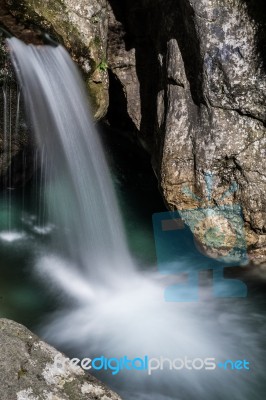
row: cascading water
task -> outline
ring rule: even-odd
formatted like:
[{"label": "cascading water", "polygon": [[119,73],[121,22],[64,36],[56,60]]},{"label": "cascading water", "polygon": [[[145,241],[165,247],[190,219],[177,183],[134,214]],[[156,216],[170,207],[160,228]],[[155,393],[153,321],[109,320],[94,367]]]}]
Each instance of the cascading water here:
[{"label": "cascading water", "polygon": [[57,225],[61,227],[60,233],[62,246],[64,251],[68,250],[70,259],[82,267],[84,273],[89,273],[91,279],[100,276],[106,280],[109,274],[117,275],[122,268],[132,269],[123,230],[121,219],[103,151],[88,112],[88,106],[85,91],[76,67],[71,61],[66,51],[61,47],[41,46],[43,47],[27,46],[15,39],[9,39],[13,63],[17,65],[17,70],[22,86],[31,126],[35,134],[40,151],[41,163],[44,163],[44,150],[49,157],[50,171],[57,183],[62,182],[58,191],[52,193],[53,199],[47,199],[55,205],[53,218]]},{"label": "cascading water", "polygon": [[12,213],[13,207],[13,190],[12,183],[13,185],[12,173],[13,175],[12,166],[13,168],[12,160],[19,140],[18,133],[20,119],[19,121],[20,103],[21,93],[19,88],[11,86],[8,77],[4,82],[0,95],[0,101],[3,106],[2,122],[0,126],[0,130],[2,130],[2,151],[0,155],[0,164],[3,172],[3,176],[1,180],[2,195],[1,202],[1,207],[2,211],[0,217],[0,219],[4,229],[0,235],[0,239],[9,242],[11,242],[17,239],[21,238],[21,234],[13,229],[13,217]]},{"label": "cascading water", "polygon": [[231,301],[216,302],[207,300],[198,304],[166,303],[163,298],[163,287],[155,273],[140,273],[134,264],[128,251],[118,206],[102,148],[89,114],[84,86],[77,70],[66,51],[60,46],[28,46],[13,38],[8,40],[12,60],[21,84],[31,128],[36,137],[40,157],[49,166],[41,180],[54,230],[53,254],[38,255],[37,268],[39,277],[53,286],[54,290],[64,295],[65,308],[53,315],[43,331],[52,342],[70,349],[73,355],[87,357],[98,355],[117,357],[161,357],[215,357],[222,359],[248,359],[255,369],[236,373],[221,370],[209,371],[156,371],[152,377],[143,372],[122,371],[118,376],[111,376],[109,382],[124,394],[124,399],[189,399],[204,398],[210,400],[214,398],[226,400],[260,399],[263,382],[262,364],[265,352],[261,347],[260,338],[265,330],[265,319],[261,316],[255,319],[251,303],[245,300],[234,301],[233,306]]}]

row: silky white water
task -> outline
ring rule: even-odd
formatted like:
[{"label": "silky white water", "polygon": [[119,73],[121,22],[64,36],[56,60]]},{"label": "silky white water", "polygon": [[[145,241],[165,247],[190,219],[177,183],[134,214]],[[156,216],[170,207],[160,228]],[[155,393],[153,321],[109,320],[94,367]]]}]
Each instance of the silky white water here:
[{"label": "silky white water", "polygon": [[248,359],[252,366],[251,371],[157,371],[150,377],[143,372],[124,371],[116,376],[102,376],[127,399],[211,399],[262,399],[263,371],[265,352],[261,339],[265,333],[265,318],[254,310],[249,300],[239,300],[215,301],[206,295],[205,300],[197,304],[165,302],[163,297],[165,284],[156,272],[139,272],[128,251],[123,226],[105,156],[98,135],[91,118],[84,85],[77,69],[67,52],[61,47],[27,45],[16,39],[7,39],[12,60],[21,85],[30,125],[40,153],[47,162],[43,188],[45,194],[50,223],[53,228],[51,251],[47,254],[38,254],[35,271],[51,291],[61,298],[62,306],[44,325],[42,331],[45,338],[80,357],[104,356],[109,357],[159,357],[180,358],[215,357],[222,361],[228,359]]}]

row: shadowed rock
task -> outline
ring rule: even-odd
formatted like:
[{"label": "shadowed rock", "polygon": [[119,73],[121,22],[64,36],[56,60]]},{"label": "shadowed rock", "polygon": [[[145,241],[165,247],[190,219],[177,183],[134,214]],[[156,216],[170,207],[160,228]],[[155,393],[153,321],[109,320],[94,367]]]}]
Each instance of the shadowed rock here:
[{"label": "shadowed rock", "polygon": [[[155,0],[124,1],[123,5],[117,0],[109,0],[112,9],[109,42],[109,65],[118,82],[115,87],[120,90],[120,97],[124,93],[124,109],[138,133],[141,141],[151,154],[153,166],[158,178],[160,189],[169,208],[183,211],[196,209],[238,204],[242,207],[246,238],[250,259],[256,262],[266,261],[266,204],[265,200],[266,182],[265,176],[266,114],[265,36],[266,29],[265,2],[237,0],[228,2],[224,0]],[[210,197],[205,177],[211,173],[213,180]],[[233,184],[237,189],[224,196]],[[116,124],[120,129],[119,122],[127,119],[121,117]],[[111,101],[119,95],[111,93]]]}]

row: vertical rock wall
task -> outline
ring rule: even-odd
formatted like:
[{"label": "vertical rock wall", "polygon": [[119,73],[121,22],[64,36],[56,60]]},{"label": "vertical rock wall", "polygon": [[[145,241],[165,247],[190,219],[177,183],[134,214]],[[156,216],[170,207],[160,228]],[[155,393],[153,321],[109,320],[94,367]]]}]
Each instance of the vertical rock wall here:
[{"label": "vertical rock wall", "polygon": [[[265,194],[266,186],[265,159],[266,86],[265,71],[265,5],[262,1],[226,0],[155,0],[127,1],[123,8],[117,0],[110,0],[117,29],[116,43],[120,36],[119,51],[109,55],[112,72],[121,83],[128,115],[151,154],[153,163],[164,198],[171,209],[188,210],[186,209],[221,207],[225,205],[240,204],[243,210],[246,238],[250,257],[259,262],[266,259],[266,209]],[[128,62],[134,55],[136,60],[118,69],[116,61],[122,59]],[[207,182],[210,176],[212,180],[212,188],[210,197]],[[113,32],[110,37],[111,47],[115,45]],[[134,97],[133,93],[139,93],[139,101]],[[124,71],[129,73],[129,85]],[[136,73],[138,79],[132,80]]]}]

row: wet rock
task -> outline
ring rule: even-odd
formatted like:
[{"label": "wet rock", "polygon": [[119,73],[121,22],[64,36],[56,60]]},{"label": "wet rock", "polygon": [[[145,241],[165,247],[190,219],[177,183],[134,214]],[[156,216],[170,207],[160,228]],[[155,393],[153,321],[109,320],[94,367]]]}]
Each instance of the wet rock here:
[{"label": "wet rock", "polygon": [[73,0],[45,0],[41,1],[27,0],[2,0],[0,7],[0,23],[14,35],[27,43],[43,44],[43,40],[41,34],[45,32],[50,34],[54,39],[65,46],[69,51],[72,57],[80,66],[83,72],[91,99],[94,114],[96,119],[100,119],[105,115],[108,105],[108,80],[106,68],[106,51],[107,23],[106,0],[81,0],[77,1]]},{"label": "wet rock", "polygon": [[[108,81],[106,55],[107,29],[107,12],[105,0],[75,1],[71,0],[59,1],[3,0],[0,5],[0,25],[13,35],[27,43],[44,45],[43,33],[48,33],[53,39],[62,44],[68,49],[73,59],[79,64],[88,88],[88,92],[91,100],[92,109],[95,119],[100,119],[106,114],[108,106]],[[32,149],[34,145],[27,128],[22,100],[9,60],[5,40],[6,36],[0,31],[0,188],[14,187],[22,185],[33,175],[33,158]]]},{"label": "wet rock", "polygon": [[[4,36],[0,34],[0,189],[5,189],[20,185],[32,176],[32,160],[33,142],[28,134],[28,130],[24,116],[21,91],[18,86],[16,80],[9,58],[7,49],[4,40]],[[27,163],[24,162],[27,157]]]},{"label": "wet rock", "polygon": [[[64,367],[60,363],[64,362],[66,357],[49,345],[42,341],[25,327],[13,321],[5,319],[0,319],[0,341],[1,345],[0,364],[0,394],[1,400],[100,400],[122,400],[119,396],[93,377],[87,374],[79,367],[73,367],[67,360]],[[54,360],[56,355],[59,361],[56,365]]]}]

